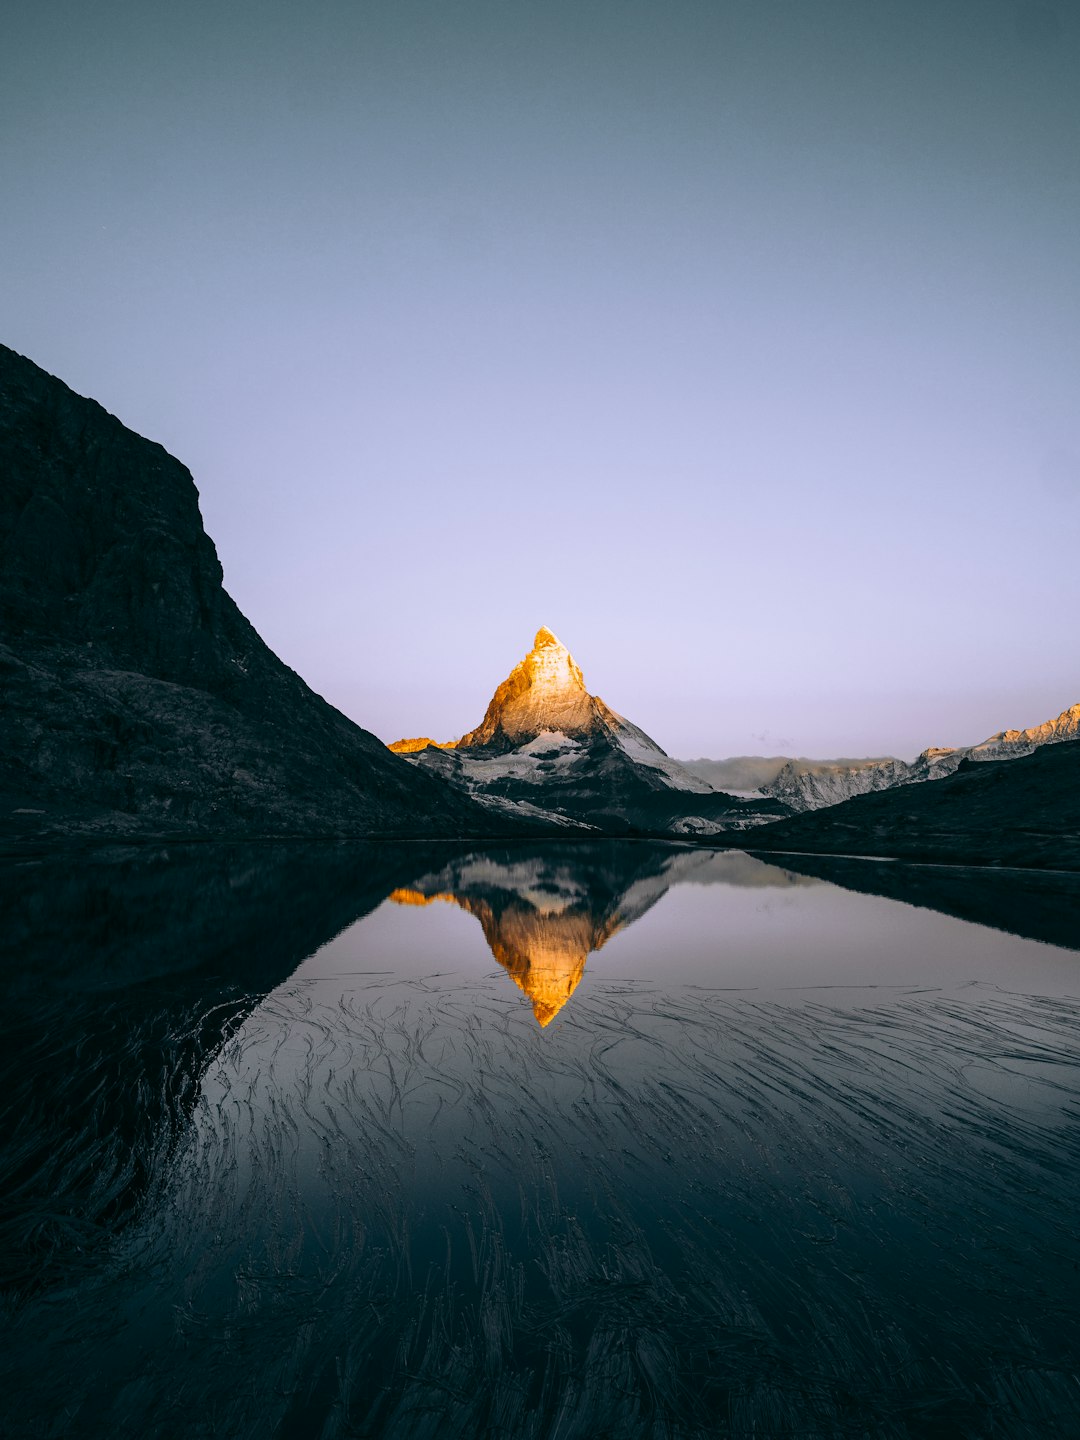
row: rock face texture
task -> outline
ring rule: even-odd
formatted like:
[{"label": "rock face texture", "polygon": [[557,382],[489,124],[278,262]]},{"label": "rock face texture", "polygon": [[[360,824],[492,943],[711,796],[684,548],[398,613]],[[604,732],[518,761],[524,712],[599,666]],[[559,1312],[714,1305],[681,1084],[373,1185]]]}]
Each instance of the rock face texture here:
[{"label": "rock face texture", "polygon": [[[388,748],[399,753],[414,753],[430,746],[442,749],[483,750],[490,754],[503,754],[546,734],[559,734],[572,739],[584,739],[603,731],[614,731],[629,725],[598,698],[588,694],[581,671],[566,648],[548,628],[541,627],[528,654],[515,666],[508,677],[497,688],[480,725],[457,740],[440,744],[427,738],[397,740]],[[711,788],[687,774],[685,788],[704,790]],[[655,743],[642,737],[664,760],[668,759]]]},{"label": "rock face texture", "polygon": [[188,471],[160,446],[129,431],[114,417],[6,347],[0,351],[0,838],[164,834],[477,835],[492,830],[489,817],[434,778],[409,766],[316,695],[268,649],[225,591],[215,547],[203,529],[196,488]]},{"label": "rock face texture", "polygon": [[611,832],[706,834],[744,827],[789,812],[775,800],[743,801],[717,791],[672,759],[646,734],[587,691],[582,673],[566,648],[548,628],[538,630],[531,650],[496,690],[480,725],[457,740],[440,745],[424,740],[401,740],[390,747],[484,804],[511,808],[533,816],[545,815]]},{"label": "rock face texture", "polygon": [[956,772],[964,761],[981,762],[1018,758],[1032,753],[1041,746],[1080,739],[1080,703],[1063,711],[1056,719],[1028,729],[1001,731],[976,745],[965,747],[929,747],[910,763],[894,760],[855,762],[818,762],[792,761],[763,787],[764,792],[781,800],[797,813],[840,803],[856,795],[943,778]]},{"label": "rock face texture", "polygon": [[862,762],[818,762],[790,760],[765,788],[766,793],[780,799],[794,811],[799,812],[837,804],[854,795],[884,789],[899,783],[909,768],[902,760],[884,759]]},{"label": "rock face texture", "polygon": [[548,628],[542,627],[536,634],[532,650],[514,667],[507,679],[498,686],[480,725],[456,741],[456,748],[508,749],[535,738],[543,732],[558,732],[574,738],[594,733],[597,729],[619,723],[617,718],[601,700],[588,694],[581,671],[566,648]]}]

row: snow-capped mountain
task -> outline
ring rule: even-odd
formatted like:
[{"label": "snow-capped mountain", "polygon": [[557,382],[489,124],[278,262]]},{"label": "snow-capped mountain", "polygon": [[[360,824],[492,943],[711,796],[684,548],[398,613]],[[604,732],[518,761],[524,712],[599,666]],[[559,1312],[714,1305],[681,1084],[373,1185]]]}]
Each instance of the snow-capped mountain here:
[{"label": "snow-capped mountain", "polygon": [[764,792],[780,799],[797,812],[820,808],[838,803],[854,795],[889,788],[902,782],[910,767],[899,759],[887,758],[865,761],[821,761],[789,760],[774,778],[763,787]]},{"label": "snow-capped mountain", "polygon": [[717,790],[668,756],[648,735],[588,692],[581,671],[566,648],[548,628],[539,629],[532,648],[496,690],[480,725],[455,741],[439,743],[425,737],[396,741],[390,748],[488,805],[514,808],[519,813],[561,817],[566,823],[591,825],[603,830],[659,830],[675,833],[706,833],[775,819],[788,811],[774,800],[742,801]]},{"label": "snow-capped mountain", "polygon": [[[1027,754],[1008,753],[979,761],[969,754],[958,763],[954,772],[926,784],[910,783],[877,793],[854,796],[841,804],[797,815],[754,832],[753,849],[869,857],[885,856],[954,865],[1017,866],[1056,870],[1080,869],[1080,744],[1080,740],[1038,744]],[[1067,908],[1074,900],[1036,888],[1025,893],[1028,910]],[[968,892],[966,904],[984,924],[985,907]]]},{"label": "snow-capped mountain", "polygon": [[1040,746],[1080,738],[1080,704],[1069,707],[1054,719],[1029,729],[1001,731],[976,745],[964,747],[929,747],[910,763],[890,757],[861,760],[818,761],[794,758],[784,761],[777,757],[739,757],[731,761],[686,761],[683,766],[702,779],[729,774],[757,779],[760,795],[773,797],[798,813],[838,804],[854,796],[937,779],[953,774],[964,760],[976,762],[1010,759],[1030,754]]},{"label": "snow-capped mountain", "polygon": [[1042,724],[1022,730],[1007,730],[999,732],[968,751],[969,758],[976,761],[1009,758],[1029,754],[1041,745],[1058,743],[1080,738],[1080,702],[1069,707],[1055,718]]}]

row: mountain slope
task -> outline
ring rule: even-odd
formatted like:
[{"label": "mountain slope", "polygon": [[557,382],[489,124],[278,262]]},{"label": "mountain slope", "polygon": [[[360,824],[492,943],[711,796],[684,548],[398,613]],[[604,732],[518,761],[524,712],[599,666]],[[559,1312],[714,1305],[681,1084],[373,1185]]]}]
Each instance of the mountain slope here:
[{"label": "mountain slope", "polygon": [[224,590],[216,550],[203,528],[193,478],[164,448],[131,432],[103,409],[6,347],[0,347],[0,808],[0,834],[43,837],[76,834],[481,834],[492,820],[434,779],[388,754],[382,743],[328,705],[270,651]]},{"label": "mountain slope", "polygon": [[896,857],[954,863],[1018,865],[1080,869],[1080,740],[1042,746],[1021,758],[990,761],[962,758],[955,772],[930,784],[910,784],[853,798],[835,806],[764,826],[753,834],[752,849]]},{"label": "mountain slope", "polygon": [[457,740],[439,745],[426,739],[401,740],[389,747],[484,803],[523,806],[607,831],[706,833],[754,823],[787,811],[775,801],[745,802],[717,791],[668,756],[650,737],[587,691],[581,669],[549,629],[538,630],[533,647],[496,690],[480,725]]},{"label": "mountain slope", "polygon": [[1061,712],[1056,718],[1036,726],[1021,730],[1007,730],[999,732],[972,748],[967,752],[973,760],[979,761],[1025,755],[1042,745],[1059,743],[1080,739],[1080,702]]}]

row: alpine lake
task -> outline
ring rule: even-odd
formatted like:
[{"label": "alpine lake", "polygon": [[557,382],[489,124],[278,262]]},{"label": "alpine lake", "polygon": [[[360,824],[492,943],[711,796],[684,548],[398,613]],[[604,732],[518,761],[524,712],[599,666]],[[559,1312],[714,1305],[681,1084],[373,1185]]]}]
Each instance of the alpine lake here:
[{"label": "alpine lake", "polygon": [[189,844],[7,860],[0,867],[3,962],[2,1432],[17,1437],[502,1437],[535,1440],[731,1437],[1042,1437],[1080,1435],[1080,875],[745,854],[640,841],[529,846]]}]

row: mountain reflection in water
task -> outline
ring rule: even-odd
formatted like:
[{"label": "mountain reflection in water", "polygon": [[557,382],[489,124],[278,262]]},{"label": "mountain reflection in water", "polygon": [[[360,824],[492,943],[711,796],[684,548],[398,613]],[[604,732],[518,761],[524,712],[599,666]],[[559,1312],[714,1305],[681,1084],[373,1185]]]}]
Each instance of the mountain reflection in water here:
[{"label": "mountain reflection in water", "polygon": [[587,957],[654,906],[673,884],[684,882],[777,886],[815,883],[811,877],[799,876],[738,852],[714,853],[627,845],[581,846],[562,851],[552,848],[530,855],[478,853],[457,858],[441,870],[418,878],[412,886],[395,889],[388,898],[399,905],[427,905],[440,901],[454,904],[478,919],[492,954],[528,998],[539,1026],[546,1027],[566,1003],[583,977]]},{"label": "mountain reflection in water", "polygon": [[[424,1437],[498,1435],[514,1440],[591,1440],[597,1436],[1042,1436],[1074,1433],[1080,1047],[1076,877],[923,873],[912,867],[817,868],[811,877],[736,853],[608,841],[580,846],[197,846],[0,866],[4,1044],[0,1049],[0,1165],[6,1197],[0,1240],[7,1335],[0,1354],[6,1432],[16,1436]],[[979,914],[980,885],[994,923],[1055,934],[1056,948],[949,916]]]},{"label": "mountain reflection in water", "polygon": [[607,916],[602,920],[573,904],[561,909],[539,908],[517,895],[502,903],[502,896],[437,890],[430,895],[419,889],[404,888],[393,891],[389,898],[399,905],[426,905],[442,900],[456,905],[479,920],[492,954],[531,1001],[533,1012],[540,1026],[545,1028],[566,1003],[582,977],[588,955],[602,947],[606,940],[626,923],[619,916]]}]

